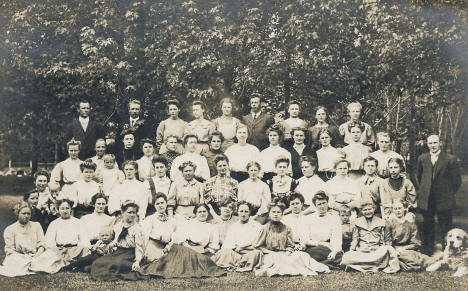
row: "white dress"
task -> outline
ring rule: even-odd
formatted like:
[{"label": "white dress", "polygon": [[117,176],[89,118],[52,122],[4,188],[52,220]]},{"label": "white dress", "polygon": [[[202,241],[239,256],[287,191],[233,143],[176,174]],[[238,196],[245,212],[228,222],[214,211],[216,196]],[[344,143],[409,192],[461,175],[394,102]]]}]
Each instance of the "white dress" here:
[{"label": "white dress", "polygon": [[87,215],[82,216],[80,219],[82,222],[84,226],[87,231],[87,234],[90,241],[98,239],[99,233],[104,226],[110,226],[113,222],[114,218],[104,213],[99,214],[95,212],[92,213]]}]

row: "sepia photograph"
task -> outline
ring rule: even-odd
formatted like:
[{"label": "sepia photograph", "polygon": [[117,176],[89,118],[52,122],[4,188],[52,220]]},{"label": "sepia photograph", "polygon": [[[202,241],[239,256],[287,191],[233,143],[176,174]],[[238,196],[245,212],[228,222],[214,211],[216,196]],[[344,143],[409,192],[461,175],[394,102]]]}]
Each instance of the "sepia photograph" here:
[{"label": "sepia photograph", "polygon": [[468,0],[6,0],[0,2],[0,290],[468,290]]}]

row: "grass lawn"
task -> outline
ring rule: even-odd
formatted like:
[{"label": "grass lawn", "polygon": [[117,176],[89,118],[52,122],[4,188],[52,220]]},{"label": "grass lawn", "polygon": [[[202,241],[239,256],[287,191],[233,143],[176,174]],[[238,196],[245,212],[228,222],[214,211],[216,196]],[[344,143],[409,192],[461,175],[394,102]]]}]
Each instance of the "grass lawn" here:
[{"label": "grass lawn", "polygon": [[332,273],[310,277],[276,277],[270,278],[256,277],[251,273],[246,274],[230,273],[225,277],[201,279],[171,279],[167,280],[155,279],[133,282],[120,281],[114,282],[101,282],[91,281],[87,274],[66,272],[53,275],[35,275],[26,277],[12,278],[0,277],[0,288],[5,291],[8,285],[8,290],[144,290],[277,290],[410,290],[468,290],[468,277],[461,279],[452,277],[452,272],[420,273],[402,273],[391,275],[382,273],[376,274],[346,273],[342,271],[336,271]]}]

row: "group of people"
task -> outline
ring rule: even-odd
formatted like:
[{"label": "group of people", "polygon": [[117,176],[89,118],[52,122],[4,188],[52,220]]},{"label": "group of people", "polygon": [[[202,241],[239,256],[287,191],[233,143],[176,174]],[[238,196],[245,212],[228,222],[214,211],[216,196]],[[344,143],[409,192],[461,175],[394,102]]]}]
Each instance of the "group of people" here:
[{"label": "group of people", "polygon": [[[180,104],[176,99],[168,102],[169,118],[159,123],[154,139],[138,116],[142,105],[134,99],[129,104],[130,119],[119,135],[110,132],[103,137],[96,136],[102,129],[89,119],[90,106],[89,102],[79,102],[79,116],[69,127],[67,144],[68,158],[56,165],[50,174],[42,170],[34,173],[35,189],[24,196],[24,201],[15,205],[16,222],[7,227],[4,232],[6,257],[0,269],[0,275],[12,276],[73,270],[87,272],[96,280],[136,280],[154,277],[175,278],[220,276],[229,271],[246,272],[253,271],[258,276],[293,275],[310,276],[340,268],[365,272],[388,272],[423,270],[432,260],[431,256],[435,244],[434,217],[438,216],[442,238],[451,227],[455,195],[461,183],[459,168],[455,157],[442,152],[438,136],[432,135],[427,138],[428,152],[418,158],[415,186],[406,175],[404,157],[391,150],[390,134],[382,132],[375,135],[371,126],[361,120],[361,104],[352,102],[348,107],[350,120],[337,128],[329,123],[325,106],[316,109],[317,123],[309,127],[308,122],[299,118],[300,104],[294,100],[286,107],[290,118],[277,120],[261,110],[261,98],[253,95],[250,100],[251,112],[240,120],[232,116],[234,102],[228,98],[221,100],[222,116],[212,121],[204,119],[205,105],[197,100],[192,105],[194,120],[188,123],[179,118]],[[421,243],[414,212],[421,212],[424,218]]]}]

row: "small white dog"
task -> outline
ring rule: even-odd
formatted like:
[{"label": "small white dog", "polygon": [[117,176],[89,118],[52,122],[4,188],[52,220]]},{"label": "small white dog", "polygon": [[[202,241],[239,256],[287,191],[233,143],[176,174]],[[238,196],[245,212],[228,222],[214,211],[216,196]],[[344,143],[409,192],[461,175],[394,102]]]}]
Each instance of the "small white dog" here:
[{"label": "small white dog", "polygon": [[448,232],[445,239],[446,245],[441,259],[426,268],[427,271],[435,271],[440,269],[444,267],[457,272],[453,275],[459,277],[468,274],[468,236],[467,232],[461,229],[455,228]]}]

